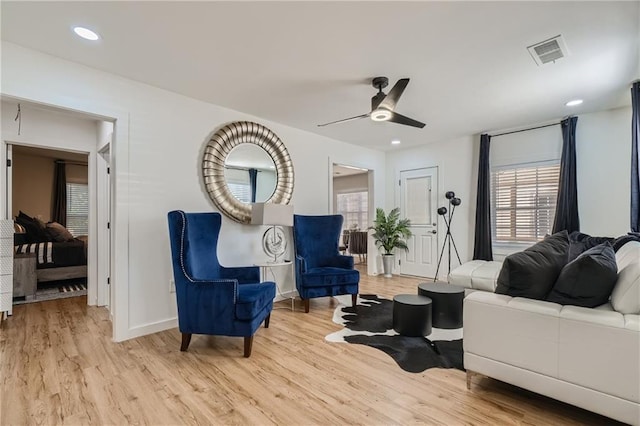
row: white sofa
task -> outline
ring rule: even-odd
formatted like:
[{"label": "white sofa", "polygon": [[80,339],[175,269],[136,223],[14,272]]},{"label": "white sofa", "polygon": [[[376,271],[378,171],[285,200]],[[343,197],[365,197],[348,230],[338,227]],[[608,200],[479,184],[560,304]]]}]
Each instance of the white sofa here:
[{"label": "white sofa", "polygon": [[465,269],[452,271],[451,282],[474,290],[483,289],[468,294],[464,302],[464,365],[467,371],[467,384],[469,388],[473,374],[479,373],[630,424],[640,425],[640,242],[628,242],[616,254],[618,269],[618,280],[609,303],[594,309],[572,306],[564,306],[554,303],[492,293],[500,266],[500,262],[464,264]]}]

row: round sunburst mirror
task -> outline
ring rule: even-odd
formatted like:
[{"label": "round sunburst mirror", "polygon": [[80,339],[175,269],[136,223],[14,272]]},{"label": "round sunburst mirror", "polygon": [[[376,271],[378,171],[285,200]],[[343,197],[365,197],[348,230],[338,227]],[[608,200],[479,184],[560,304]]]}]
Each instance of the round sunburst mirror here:
[{"label": "round sunburst mirror", "polygon": [[293,192],[294,182],[294,173],[292,161],[285,146],[276,134],[264,126],[254,122],[241,121],[228,124],[216,131],[207,144],[205,148],[202,164],[204,182],[207,193],[221,213],[238,222],[248,224],[251,220],[251,202],[263,202],[279,204],[289,204]]}]

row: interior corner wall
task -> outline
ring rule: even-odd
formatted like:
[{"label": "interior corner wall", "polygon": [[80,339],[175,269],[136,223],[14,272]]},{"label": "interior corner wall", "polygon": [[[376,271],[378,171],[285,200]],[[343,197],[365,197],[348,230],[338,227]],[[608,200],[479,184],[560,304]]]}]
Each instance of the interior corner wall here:
[{"label": "interior corner wall", "polygon": [[12,217],[16,217],[20,211],[32,217],[37,217],[46,222],[51,221],[51,216],[54,170],[54,160],[50,158],[19,153],[14,153],[12,161],[12,181],[13,185],[12,190]]},{"label": "interior corner wall", "polygon": [[593,113],[579,115],[576,130],[576,145],[578,198],[580,225],[581,231],[591,235],[617,237],[630,231],[630,187],[631,165],[631,122],[632,112],[630,106]]},{"label": "interior corner wall", "polygon": [[[112,174],[115,197],[114,239],[116,247],[125,249],[115,255],[126,257],[114,261],[114,331],[115,340],[122,340],[176,326],[176,299],[169,289],[172,275],[166,213],[175,209],[190,211],[217,211],[206,194],[201,177],[201,165],[203,149],[212,132],[226,123],[239,120],[257,121],[274,131],[287,147],[294,166],[295,183],[292,201],[295,212],[301,214],[327,214],[329,210],[330,161],[343,164],[356,164],[374,170],[375,181],[373,198],[383,205],[385,201],[385,153],[348,144],[239,112],[200,101],[47,55],[9,43],[2,42],[2,94],[76,110],[100,113],[107,118],[113,116],[101,111],[111,111],[123,118],[116,120],[112,150],[114,165]],[[239,224],[223,216],[219,247],[220,262],[225,266],[246,265],[267,259],[261,248],[261,236],[266,228]],[[294,280],[292,270],[278,277],[283,292],[292,291]],[[119,134],[119,125],[126,128]]]},{"label": "interior corner wall", "polygon": [[[462,200],[462,204],[456,208],[456,215],[452,224],[451,231],[461,258],[463,262],[469,260],[473,253],[473,238],[475,215],[476,181],[477,169],[477,151],[474,143],[478,138],[474,136],[469,136],[460,138],[397,151],[391,151],[387,153],[386,167],[387,202],[385,206],[387,211],[397,206],[395,201],[398,188],[396,184],[400,171],[438,166],[438,206],[448,206],[448,201],[445,197],[445,192],[452,190]],[[446,229],[442,219],[438,216],[438,250],[442,247]],[[446,279],[446,272],[439,274],[441,279]],[[442,262],[447,265],[446,252]],[[457,261],[452,263],[452,268],[457,265]]]}]

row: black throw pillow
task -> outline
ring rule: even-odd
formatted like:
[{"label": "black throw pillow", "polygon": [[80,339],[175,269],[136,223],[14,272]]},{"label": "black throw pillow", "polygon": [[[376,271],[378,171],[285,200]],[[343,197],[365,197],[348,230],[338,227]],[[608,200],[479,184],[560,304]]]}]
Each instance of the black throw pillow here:
[{"label": "black throw pillow", "polygon": [[38,222],[38,220],[31,217],[20,211],[18,216],[16,218],[16,222],[24,227],[26,231],[27,237],[27,242],[32,243],[47,242],[51,240],[41,223]]},{"label": "black throw pillow", "polygon": [[596,237],[585,234],[578,231],[573,231],[569,236],[569,244],[570,242],[569,251],[568,262],[571,262],[584,252],[596,246],[604,243],[608,241],[613,244],[614,238],[606,237]]},{"label": "black throw pillow", "polygon": [[572,305],[593,308],[606,303],[609,299],[617,280],[617,267],[615,253],[610,243],[606,242],[584,252],[577,258],[564,267],[546,300],[564,305]]},{"label": "black throw pillow", "polygon": [[555,283],[561,271],[568,259],[569,241],[567,231],[562,231],[545,238],[526,250],[507,256],[504,261],[497,282],[495,293],[504,294],[516,297],[524,297],[533,299],[544,300]]}]

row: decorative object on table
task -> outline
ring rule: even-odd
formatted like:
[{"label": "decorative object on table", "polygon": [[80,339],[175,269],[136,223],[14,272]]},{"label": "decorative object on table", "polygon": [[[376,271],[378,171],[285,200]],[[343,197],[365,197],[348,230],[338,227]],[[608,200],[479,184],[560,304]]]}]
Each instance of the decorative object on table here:
[{"label": "decorative object on table", "polygon": [[253,203],[251,206],[251,225],[267,225],[272,226],[263,233],[262,246],[264,251],[268,256],[273,258],[274,263],[278,262],[278,258],[282,256],[286,252],[287,246],[287,240],[285,231],[280,226],[293,226],[293,206],[291,205],[268,203]]},{"label": "decorative object on table", "polygon": [[438,208],[437,212],[443,219],[447,228],[447,230],[438,262],[436,272],[434,278],[435,283],[437,280],[440,266],[444,253],[445,247],[448,247],[448,273],[451,273],[451,246],[453,245],[459,264],[462,264],[455,242],[451,233],[451,226],[452,220],[455,210],[455,208],[461,204],[461,199],[455,196],[454,191],[447,191],[444,196],[449,200],[450,208],[442,207]]},{"label": "decorative object on table", "polygon": [[168,215],[172,260],[175,283],[178,312],[178,323],[182,338],[181,351],[187,351],[193,334],[236,336],[244,336],[244,356],[249,357],[252,349],[253,335],[263,322],[268,328],[276,287],[274,282],[260,282],[259,267],[224,267],[219,264],[217,256],[217,247],[221,224],[221,215],[217,213],[186,213],[182,211],[171,211]]},{"label": "decorative object on table", "polygon": [[284,144],[276,134],[264,126],[257,123],[245,121],[238,121],[224,126],[215,132],[205,147],[202,163],[202,168],[205,187],[209,196],[221,212],[237,222],[249,224],[251,220],[251,203],[241,201],[234,196],[225,177],[225,166],[227,158],[233,149],[243,144],[253,144],[261,148],[271,158],[277,176],[274,189],[271,196],[264,201],[268,203],[279,204],[289,204],[294,189],[294,172],[292,160]]},{"label": "decorative object on table", "polygon": [[359,286],[359,272],[354,269],[354,261],[352,256],[339,255],[338,244],[343,221],[343,215],[332,215],[312,216],[294,215],[295,267],[296,287],[300,296],[304,303],[305,312],[309,313],[310,299],[314,298],[350,294],[352,298],[352,303],[355,307]]},{"label": "decorative object on table", "polygon": [[418,294],[432,299],[432,323],[433,327],[444,329],[455,329],[462,328],[463,324],[463,300],[465,295],[465,291],[463,287],[458,286],[444,282],[422,283],[418,285]]},{"label": "decorative object on table", "polygon": [[414,373],[419,373],[431,368],[455,368],[463,371],[463,364],[462,329],[448,330],[432,328],[429,340],[424,337],[408,337],[397,334],[393,329],[392,321],[393,301],[373,295],[359,295],[357,309],[348,306],[349,301],[347,297],[341,296],[336,297],[340,303],[334,312],[333,322],[345,326],[342,330],[329,334],[325,338],[328,342],[360,344],[369,346],[382,351],[391,356],[402,370]]},{"label": "decorative object on table", "polygon": [[384,277],[392,277],[392,273],[394,257],[393,251],[397,248],[408,251],[408,247],[405,240],[412,235],[409,229],[410,225],[410,219],[400,219],[400,209],[396,207],[389,212],[387,216],[382,208],[376,208],[376,217],[374,221],[374,225],[368,229],[374,230],[373,237],[378,248],[384,250],[382,256]]}]

